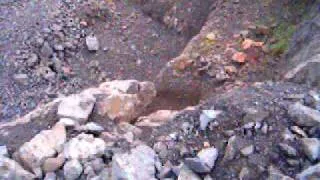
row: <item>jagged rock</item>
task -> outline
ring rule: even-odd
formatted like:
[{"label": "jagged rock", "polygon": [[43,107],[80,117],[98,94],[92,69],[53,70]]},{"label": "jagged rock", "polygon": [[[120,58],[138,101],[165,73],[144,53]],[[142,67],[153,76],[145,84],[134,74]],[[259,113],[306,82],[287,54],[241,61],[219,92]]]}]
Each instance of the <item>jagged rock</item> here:
[{"label": "jagged rock", "polygon": [[56,174],[52,172],[48,173],[47,173],[44,178],[44,180],[56,180],[57,178]]},{"label": "jagged rock", "polygon": [[81,124],[82,123],[86,122],[93,109],[94,104],[96,99],[91,95],[91,96],[87,94],[75,94],[69,96],[62,100],[58,108],[58,115],[62,118],[66,118],[64,117],[70,118],[76,121]]},{"label": "jagged rock", "polygon": [[156,153],[149,147],[145,145],[141,145],[137,147],[133,149],[132,149],[130,153],[116,154],[114,156],[112,162],[112,178],[115,179],[121,179],[142,180],[150,180],[155,179],[155,175],[156,171],[155,169],[156,157]]},{"label": "jagged rock", "polygon": [[135,80],[128,80],[124,81],[113,81],[101,84],[99,89],[107,94],[103,97],[98,99],[96,107],[97,113],[102,116],[107,116],[113,120],[129,122],[133,120],[142,112],[145,107],[151,103],[153,98],[156,96],[156,92],[154,84],[150,82],[139,82]]},{"label": "jagged rock", "polygon": [[308,157],[311,161],[313,161],[319,158],[320,154],[320,141],[316,138],[302,138],[301,141],[304,152]]},{"label": "jagged rock", "polygon": [[104,128],[98,124],[94,122],[90,122],[82,126],[80,126],[77,130],[81,131],[85,131],[90,133],[97,134],[102,133],[104,130]]},{"label": "jagged rock", "polygon": [[22,165],[31,170],[35,173],[38,177],[41,176],[41,170],[39,170],[44,160],[47,158],[53,157],[56,153],[61,151],[63,145],[66,141],[66,131],[65,127],[61,124],[57,124],[50,130],[46,130],[42,131],[38,134],[32,139],[21,146],[17,152],[17,155],[18,159],[22,164]]},{"label": "jagged rock", "polygon": [[201,115],[200,116],[200,128],[201,130],[205,130],[209,123],[213,120],[220,114],[223,112],[219,110],[203,110]]},{"label": "jagged rock", "polygon": [[280,143],[279,146],[279,148],[286,156],[291,157],[295,157],[297,156],[297,152],[296,149],[289,145],[288,144]]},{"label": "jagged rock", "polygon": [[83,168],[81,164],[78,160],[74,159],[71,160],[66,162],[63,169],[64,177],[67,180],[75,180],[79,178],[83,170]]},{"label": "jagged rock", "polygon": [[106,148],[106,144],[105,143],[102,139],[98,138],[96,138],[92,135],[86,134],[81,134],[74,138],[73,138],[64,145],[64,148],[63,153],[65,158],[70,159],[92,159],[96,157],[99,157],[103,155]]},{"label": "jagged rock", "polygon": [[301,104],[301,103],[298,102],[290,106],[288,112],[294,122],[301,126],[306,126],[310,127],[319,125],[320,123],[320,112],[316,110],[310,108]]},{"label": "jagged rock", "polygon": [[229,138],[225,151],[224,158],[223,156],[223,161],[229,161],[233,159],[234,159],[235,156],[238,150],[236,146],[236,141],[237,137],[235,136],[233,136]]},{"label": "jagged rock", "polygon": [[99,49],[99,42],[96,36],[92,34],[92,35],[87,36],[86,39],[86,44],[89,51],[98,51]]},{"label": "jagged rock", "polygon": [[160,126],[162,125],[169,121],[170,121],[177,115],[178,111],[170,110],[159,110],[147,116],[143,116],[139,117],[136,123],[134,124],[137,126],[156,127]]},{"label": "jagged rock", "polygon": [[215,164],[215,162],[218,156],[218,151],[216,148],[213,147],[209,148],[203,149],[198,153],[196,158],[186,158],[185,161],[185,165],[186,165],[192,170],[195,172],[202,173],[207,173],[211,171]]},{"label": "jagged rock", "polygon": [[44,161],[43,166],[42,168],[45,173],[53,172],[57,170],[61,167],[62,167],[65,161],[65,159],[63,155],[59,155],[58,157],[53,158],[49,158]]},{"label": "jagged rock", "polygon": [[76,121],[69,118],[61,118],[59,121],[59,123],[63,124],[65,127],[73,127],[78,125],[78,123]]},{"label": "jagged rock", "polygon": [[7,146],[0,146],[0,157],[3,156],[8,156],[8,151]]},{"label": "jagged rock", "polygon": [[6,157],[2,156],[0,156],[0,179],[9,180],[20,179],[24,180],[24,179],[28,180],[35,179],[35,176],[31,173],[22,168],[17,162]]},{"label": "jagged rock", "polygon": [[320,178],[320,163],[319,162],[318,164],[311,166],[304,170],[300,173],[296,175],[296,179],[301,180],[318,179]]},{"label": "jagged rock", "polygon": [[179,177],[178,175],[178,180],[201,180],[201,178],[191,170],[185,165],[182,165],[181,169],[180,170]]}]

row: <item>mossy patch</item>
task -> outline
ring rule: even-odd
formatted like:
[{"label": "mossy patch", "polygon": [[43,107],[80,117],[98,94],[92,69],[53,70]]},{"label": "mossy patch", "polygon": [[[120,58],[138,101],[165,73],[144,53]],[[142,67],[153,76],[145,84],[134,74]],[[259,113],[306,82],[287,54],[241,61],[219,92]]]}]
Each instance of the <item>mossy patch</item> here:
[{"label": "mossy patch", "polygon": [[294,25],[287,23],[283,23],[285,22],[281,23],[273,30],[273,38],[277,39],[276,40],[276,43],[270,45],[270,48],[272,55],[278,56],[284,53],[288,50],[290,40],[294,33],[296,29],[295,25]]}]

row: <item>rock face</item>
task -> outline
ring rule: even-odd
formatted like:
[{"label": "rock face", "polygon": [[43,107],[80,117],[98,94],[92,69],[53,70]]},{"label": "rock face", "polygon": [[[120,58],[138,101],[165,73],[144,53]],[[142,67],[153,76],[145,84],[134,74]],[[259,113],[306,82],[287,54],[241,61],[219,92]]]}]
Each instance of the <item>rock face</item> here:
[{"label": "rock face", "polygon": [[298,102],[290,106],[288,111],[289,115],[293,118],[292,120],[299,125],[304,126],[313,127],[311,126],[316,126],[320,124],[320,112],[311,108],[305,106]]},{"label": "rock face", "polygon": [[95,103],[95,99],[94,97],[87,94],[76,94],[63,99],[58,108],[58,115],[61,117],[65,117],[70,118],[74,120],[79,123],[83,123],[86,122],[93,109],[94,103]]},{"label": "rock face", "polygon": [[65,158],[68,159],[92,159],[103,155],[106,148],[106,144],[105,143],[102,139],[98,138],[94,138],[94,136],[93,135],[85,134],[81,134],[74,138],[73,138],[68,142],[64,145],[64,148],[63,153]]},{"label": "rock face", "polygon": [[56,153],[62,150],[62,146],[66,141],[66,131],[64,126],[60,124],[56,124],[51,130],[46,130],[42,131],[32,139],[24,144],[20,148],[17,152],[17,155],[19,160],[22,164],[22,165],[31,170],[37,175],[40,176],[41,174],[41,169],[40,169],[43,161],[47,158],[53,157]]},{"label": "rock face", "polygon": [[17,179],[28,180],[35,179],[35,176],[29,172],[23,169],[17,162],[6,157],[2,157],[4,156],[0,157],[0,179],[6,179],[10,180]]},{"label": "rock face", "polygon": [[310,85],[320,87],[320,80],[319,82],[320,74],[320,61],[319,57],[320,53],[320,39],[319,41],[320,33],[320,16],[318,15],[313,18],[313,19],[302,24],[298,30],[293,37],[292,43],[287,56],[287,61],[285,70],[285,74],[284,79],[292,81],[298,83],[306,83]]},{"label": "rock face", "polygon": [[155,152],[149,147],[145,145],[141,145],[131,150],[131,153],[117,154],[114,155],[112,163],[112,178],[115,179],[120,179],[141,180],[150,180],[155,179],[155,177],[156,169],[155,171],[156,156]]}]

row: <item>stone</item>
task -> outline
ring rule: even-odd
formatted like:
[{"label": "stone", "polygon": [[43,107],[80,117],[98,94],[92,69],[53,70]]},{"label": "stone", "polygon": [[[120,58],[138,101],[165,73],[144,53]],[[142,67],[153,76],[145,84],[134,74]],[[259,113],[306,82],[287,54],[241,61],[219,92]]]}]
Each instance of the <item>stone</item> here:
[{"label": "stone", "polygon": [[185,165],[182,165],[181,169],[180,170],[179,177],[178,175],[178,180],[201,180],[201,178],[191,170]]},{"label": "stone", "polygon": [[57,179],[57,175],[55,173],[51,172],[49,173],[47,173],[44,178],[44,180],[56,180]]},{"label": "stone", "polygon": [[74,127],[78,125],[78,123],[76,121],[69,118],[61,118],[58,123],[60,123],[64,125],[66,127]]},{"label": "stone", "polygon": [[222,111],[218,110],[202,110],[202,112],[200,116],[200,128],[201,130],[205,130],[210,122],[216,118],[218,118],[216,117],[222,113]]},{"label": "stone", "polygon": [[239,180],[244,180],[249,179],[250,171],[248,167],[243,167],[240,172],[239,175]]},{"label": "stone", "polygon": [[254,151],[254,146],[252,145],[250,145],[246,147],[240,150],[240,151],[243,156],[247,156],[251,155]]},{"label": "stone", "polygon": [[211,169],[214,167],[216,159],[217,159],[218,155],[218,150],[216,148],[212,147],[204,149],[203,149],[199,152],[198,152],[197,156],[199,157],[201,161]]},{"label": "stone", "polygon": [[318,111],[303,105],[301,103],[297,102],[296,103],[289,106],[288,112],[294,122],[301,126],[304,126],[311,127],[320,125],[320,112]]},{"label": "stone", "polygon": [[18,82],[19,83],[24,84],[22,85],[27,85],[29,80],[29,78],[27,74],[19,73],[21,74],[16,74],[13,76],[14,80]]},{"label": "stone", "polygon": [[256,122],[260,122],[260,123],[269,116],[269,112],[261,110],[250,108],[249,108],[244,111],[246,111],[246,115],[244,116],[243,121],[246,123],[253,122],[258,123]]},{"label": "stone", "polygon": [[291,157],[295,157],[297,156],[297,152],[296,149],[289,145],[288,144],[280,143],[279,146],[279,148],[286,156]]},{"label": "stone", "polygon": [[13,160],[3,156],[0,156],[0,179],[9,180],[17,179],[20,180],[20,179],[24,180],[24,179],[28,180],[35,179],[35,176],[31,173],[22,168],[17,162]]},{"label": "stone", "polygon": [[293,126],[290,128],[292,132],[300,136],[300,137],[307,138],[308,137],[306,133],[300,128],[297,126]]},{"label": "stone", "polygon": [[75,180],[79,178],[83,170],[83,168],[81,164],[78,160],[74,159],[71,160],[66,162],[63,168],[64,179],[65,178],[67,180]]},{"label": "stone", "polygon": [[64,126],[60,124],[56,124],[51,130],[43,130],[28,142],[25,143],[18,149],[17,154],[18,159],[22,164],[22,165],[28,169],[32,170],[38,177],[42,175],[36,173],[42,173],[39,170],[44,160],[48,158],[53,157],[56,153],[61,151],[63,145],[66,141],[66,130]]},{"label": "stone", "polygon": [[61,167],[62,167],[65,161],[65,157],[64,159],[63,155],[59,155],[58,157],[53,158],[49,158],[44,161],[43,166],[42,168],[45,173],[53,172],[57,170]]},{"label": "stone", "polygon": [[42,58],[46,59],[50,58],[53,54],[54,52],[50,45],[46,40],[43,44],[43,45],[40,51],[41,55]]},{"label": "stone", "polygon": [[101,157],[104,153],[106,148],[106,144],[103,140],[99,138],[95,138],[93,135],[87,134],[81,134],[73,138],[64,145],[63,153],[65,158],[68,159],[93,159],[97,157]]},{"label": "stone", "polygon": [[320,141],[316,138],[302,138],[301,141],[302,147],[304,152],[311,161],[314,161],[318,159],[320,155]]},{"label": "stone", "polygon": [[184,164],[193,171],[197,173],[209,173],[211,171],[210,167],[203,162],[199,157],[194,157],[196,158],[187,158],[184,160]]},{"label": "stone", "polygon": [[86,131],[90,133],[97,134],[98,134],[102,133],[104,130],[104,128],[98,124],[94,122],[90,122],[86,124],[78,128],[80,129],[77,130]]},{"label": "stone", "polygon": [[292,180],[294,179],[290,177],[285,175],[279,170],[273,167],[274,166],[269,166],[268,170],[269,176],[268,175],[268,180]]},{"label": "stone", "polygon": [[234,61],[241,64],[245,63],[247,60],[247,54],[246,54],[242,52],[235,52],[237,53],[233,54],[232,59]]},{"label": "stone", "polygon": [[62,100],[58,107],[58,111],[57,114],[62,118],[69,118],[75,120],[80,124],[86,122],[93,109],[96,99],[92,96],[85,94],[75,94],[67,97]]},{"label": "stone", "polygon": [[96,173],[99,173],[103,170],[105,166],[104,162],[102,158],[97,158],[95,159],[90,162],[93,169]]},{"label": "stone", "polygon": [[32,52],[29,56],[29,58],[27,60],[27,64],[29,67],[33,67],[34,66],[38,63],[39,63],[39,59],[37,54],[33,53]]},{"label": "stone", "polygon": [[8,152],[7,146],[3,145],[1,146],[0,147],[0,157],[3,156],[9,157],[7,156],[9,155]]},{"label": "stone", "polygon": [[114,155],[112,161],[112,179],[120,179],[141,180],[155,180],[155,175],[156,171],[155,168],[156,158],[156,154],[153,150],[153,149],[145,145],[140,145],[133,149],[132,149],[130,153],[119,153]]},{"label": "stone", "polygon": [[159,110],[147,116],[143,116],[139,117],[136,123],[134,124],[137,126],[153,127],[157,127],[162,125],[174,119],[175,116],[177,115],[178,111],[170,110]]},{"label": "stone", "polygon": [[98,38],[94,35],[93,34],[86,37],[86,45],[89,51],[98,51],[99,49],[99,43]]},{"label": "stone", "polygon": [[307,168],[300,173],[296,175],[296,179],[301,180],[318,179],[320,179],[320,163],[318,163],[314,165]]},{"label": "stone", "polygon": [[238,150],[237,151],[236,142],[237,137],[235,136],[233,136],[229,138],[225,151],[224,158],[223,156],[223,161],[229,161],[233,159],[235,158],[233,157],[235,157]]}]

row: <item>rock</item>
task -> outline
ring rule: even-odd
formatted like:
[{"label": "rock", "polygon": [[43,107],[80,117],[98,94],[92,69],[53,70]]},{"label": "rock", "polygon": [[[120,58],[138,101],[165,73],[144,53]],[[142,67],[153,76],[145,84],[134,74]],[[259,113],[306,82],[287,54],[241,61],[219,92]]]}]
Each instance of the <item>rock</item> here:
[{"label": "rock", "polygon": [[222,111],[218,110],[202,110],[202,114],[200,116],[200,128],[201,130],[205,130],[209,123],[210,122],[215,119],[218,115],[222,113]]},{"label": "rock", "polygon": [[78,128],[80,129],[77,130],[86,131],[93,134],[99,134],[103,132],[104,130],[104,128],[98,124],[94,122],[90,122],[86,124]]},{"label": "rock", "polygon": [[306,138],[308,137],[306,133],[300,128],[297,126],[293,126],[290,128],[292,132],[293,132],[301,137]]},{"label": "rock", "polygon": [[9,180],[16,180],[14,179],[21,180],[19,179],[24,180],[35,179],[35,176],[31,173],[22,168],[17,162],[6,157],[2,156],[0,156],[0,179]]},{"label": "rock", "polygon": [[33,53],[32,52],[27,60],[27,64],[29,67],[33,67],[34,66],[38,63],[39,63],[39,59],[37,55],[38,54]]},{"label": "rock", "polygon": [[65,127],[74,127],[78,125],[78,123],[76,121],[69,118],[61,118],[59,121],[59,123],[63,124]]},{"label": "rock", "polygon": [[8,152],[7,146],[3,145],[5,146],[0,146],[0,157],[3,156],[9,157],[7,156],[9,155]]},{"label": "rock", "polygon": [[99,173],[103,170],[105,166],[104,162],[102,158],[97,158],[91,161],[90,162],[90,163],[92,167],[95,172],[95,173]]},{"label": "rock", "polygon": [[239,180],[244,180],[249,179],[250,171],[248,167],[243,167],[240,172],[239,175]]},{"label": "rock", "polygon": [[216,34],[212,32],[210,34],[209,32],[206,36],[206,40],[207,39],[211,41],[214,41],[216,38]]},{"label": "rock", "polygon": [[141,145],[131,150],[131,153],[115,154],[112,161],[112,179],[120,179],[141,180],[150,180],[155,179],[155,177],[156,169],[155,171],[156,156],[155,152],[149,147],[145,145]]},{"label": "rock", "polygon": [[318,159],[320,155],[320,141],[316,138],[303,138],[301,139],[302,147],[304,152],[308,157],[311,161],[314,161]]},{"label": "rock", "polygon": [[243,119],[244,123],[255,122],[255,123],[260,122],[260,123],[266,118],[269,116],[269,112],[268,112],[261,110],[251,108],[247,108],[249,109],[246,109],[246,114],[244,118]]},{"label": "rock", "polygon": [[301,104],[301,103],[298,102],[294,104],[289,106],[288,112],[294,122],[301,126],[307,126],[309,127],[316,126],[320,125],[320,112],[316,110],[310,108]]},{"label": "rock", "polygon": [[18,159],[22,164],[22,165],[31,170],[39,177],[41,176],[39,170],[44,160],[48,158],[53,157],[56,153],[61,151],[63,145],[66,141],[66,130],[64,126],[60,124],[56,124],[51,130],[44,130],[42,131],[29,141],[24,144],[18,149],[17,154]]},{"label": "rock", "polygon": [[287,145],[289,144],[280,143],[279,146],[279,148],[286,156],[291,157],[295,157],[297,156],[297,152],[296,149],[291,146]]},{"label": "rock", "polygon": [[40,51],[41,55],[42,58],[46,59],[50,58],[53,54],[54,52],[49,43],[47,41],[45,42],[44,43]]},{"label": "rock", "polygon": [[320,178],[320,173],[319,175],[320,169],[320,163],[319,163],[317,164],[316,164],[312,166],[311,166],[304,170],[300,173],[296,175],[296,179],[301,180],[318,179]]},{"label": "rock", "polygon": [[182,165],[181,169],[180,170],[179,177],[178,175],[178,180],[201,180],[201,178],[191,170],[185,165]]},{"label": "rock", "polygon": [[56,174],[52,172],[48,173],[45,175],[45,176],[44,180],[56,180],[57,178]]},{"label": "rock", "polygon": [[252,145],[250,145],[246,147],[240,150],[240,151],[243,156],[247,156],[251,155],[254,151],[254,146]]},{"label": "rock", "polygon": [[236,142],[237,137],[235,136],[233,136],[229,138],[225,151],[224,158],[223,156],[223,161],[229,161],[233,159],[234,159],[235,156],[238,150],[237,151]]},{"label": "rock", "polygon": [[139,117],[136,123],[134,124],[137,126],[156,127],[157,127],[162,125],[174,119],[175,116],[177,115],[178,111],[170,110],[159,110],[147,116],[143,116]]},{"label": "rock", "polygon": [[272,166],[271,165],[268,169],[269,174],[268,179],[269,180],[292,180],[294,179],[290,177],[285,175],[279,170],[275,168]]},{"label": "rock", "polygon": [[101,139],[100,138],[96,138],[92,135],[86,134],[80,134],[66,143],[64,146],[63,154],[66,159],[93,159],[96,157],[101,157],[104,153],[106,146],[105,142]]},{"label": "rock", "polygon": [[91,34],[93,35],[90,35],[86,37],[86,44],[89,51],[98,51],[99,49],[99,43],[98,39],[95,35]]},{"label": "rock", "polygon": [[62,118],[70,118],[77,121],[79,124],[86,122],[93,109],[94,104],[96,99],[92,96],[85,94],[75,94],[67,97],[63,99],[58,107],[58,111],[57,114]]},{"label": "rock", "polygon": [[185,165],[195,172],[200,173],[207,173],[211,171],[215,164],[215,162],[218,156],[218,151],[216,148],[212,147],[210,148],[203,149],[198,153],[196,158],[186,158],[184,162],[185,162]]},{"label": "rock", "polygon": [[57,170],[61,167],[62,167],[65,161],[65,157],[64,159],[63,155],[59,155],[58,157],[54,158],[49,158],[44,161],[43,166],[42,168],[45,173],[53,172]]},{"label": "rock", "polygon": [[140,82],[133,80],[128,80],[124,81],[113,81],[101,84],[99,89],[105,93],[105,96],[101,97],[97,101],[96,109],[98,114],[102,116],[107,116],[111,119],[123,122],[129,122],[133,120],[138,117],[138,115],[142,112],[145,107],[151,103],[153,99],[156,95],[156,92],[154,84],[150,82]]},{"label": "rock", "polygon": [[79,178],[83,170],[83,168],[81,164],[78,160],[74,159],[71,160],[66,162],[63,169],[64,177],[67,180],[75,180]]},{"label": "rock", "polygon": [[246,54],[242,52],[237,52],[232,56],[232,60],[238,63],[241,63],[242,64],[246,62],[247,60],[247,54]]},{"label": "rock", "polygon": [[21,74],[16,74],[13,76],[14,80],[24,85],[27,85],[29,80],[29,78],[27,74],[19,73]]}]

